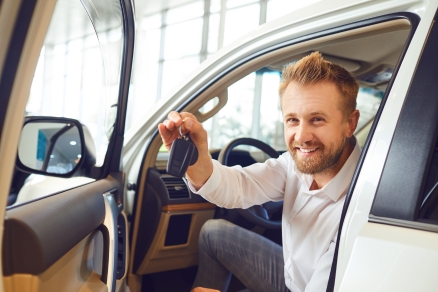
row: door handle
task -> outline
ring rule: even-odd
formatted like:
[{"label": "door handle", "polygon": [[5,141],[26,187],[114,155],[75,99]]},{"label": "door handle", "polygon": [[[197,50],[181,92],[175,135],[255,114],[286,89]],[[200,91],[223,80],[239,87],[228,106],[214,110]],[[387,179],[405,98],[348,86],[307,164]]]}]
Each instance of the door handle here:
[{"label": "door handle", "polygon": [[114,292],[116,285],[117,261],[117,240],[118,236],[117,219],[123,208],[121,204],[118,205],[116,200],[111,192],[107,192],[103,194],[105,207],[105,217],[103,225],[105,226],[108,232],[108,254],[103,256],[107,256],[108,260],[107,265],[107,271],[102,271],[102,273],[107,273],[106,283],[109,292]]}]

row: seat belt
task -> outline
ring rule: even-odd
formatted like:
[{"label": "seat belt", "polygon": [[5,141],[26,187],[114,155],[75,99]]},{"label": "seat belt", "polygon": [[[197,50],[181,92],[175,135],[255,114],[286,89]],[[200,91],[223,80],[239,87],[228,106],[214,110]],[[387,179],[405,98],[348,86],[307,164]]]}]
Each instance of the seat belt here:
[{"label": "seat belt", "polygon": [[331,268],[328,282],[326,292],[333,292],[334,290],[334,286],[336,275],[337,260],[339,247],[340,235],[342,233],[338,232],[337,240],[334,254]]},{"label": "seat belt", "polygon": [[[354,183],[350,186],[346,196],[340,219],[339,227],[337,237],[335,249],[332,263],[328,282],[326,292],[334,292],[334,287],[336,275],[337,261],[338,257],[339,245],[342,229],[343,225],[346,215],[351,199],[353,190],[355,185],[355,180]],[[354,176],[355,178],[357,174],[357,172],[356,174],[357,170],[356,169]]]}]

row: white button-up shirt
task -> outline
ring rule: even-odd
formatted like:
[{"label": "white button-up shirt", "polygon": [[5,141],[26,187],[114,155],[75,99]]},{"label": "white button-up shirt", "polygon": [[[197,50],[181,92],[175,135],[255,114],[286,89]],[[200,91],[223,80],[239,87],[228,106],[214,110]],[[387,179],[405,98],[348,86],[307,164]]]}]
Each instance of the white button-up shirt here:
[{"label": "white button-up shirt", "polygon": [[226,167],[213,160],[213,173],[203,187],[197,191],[189,184],[192,191],[201,195],[207,200],[219,206],[227,208],[247,208],[253,205],[259,205],[269,201],[279,201],[284,200],[282,220],[283,247],[285,282],[287,287],[293,292],[306,291],[326,291],[327,284],[334,253],[341,212],[348,189],[361,152],[357,142],[353,151],[342,168],[332,180],[319,190],[309,190],[314,179],[309,175],[303,174],[296,169],[295,164],[289,152],[284,153],[278,159],[269,159],[264,163],[259,163],[243,168],[239,166]]}]

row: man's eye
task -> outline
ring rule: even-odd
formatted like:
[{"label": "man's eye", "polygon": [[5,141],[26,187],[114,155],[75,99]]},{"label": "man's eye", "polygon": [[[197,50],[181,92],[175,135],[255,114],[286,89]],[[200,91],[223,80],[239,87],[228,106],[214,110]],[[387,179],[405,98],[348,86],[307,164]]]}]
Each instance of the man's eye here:
[{"label": "man's eye", "polygon": [[323,122],[324,120],[325,119],[318,117],[316,117],[311,120],[314,122]]},{"label": "man's eye", "polygon": [[290,118],[285,121],[288,123],[297,123],[298,121],[299,120],[294,118]]}]

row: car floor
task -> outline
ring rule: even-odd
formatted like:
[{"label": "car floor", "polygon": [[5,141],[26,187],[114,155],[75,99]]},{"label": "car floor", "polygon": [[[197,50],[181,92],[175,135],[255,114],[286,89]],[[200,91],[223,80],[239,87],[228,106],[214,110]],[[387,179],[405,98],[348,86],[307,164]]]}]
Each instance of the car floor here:
[{"label": "car floor", "polygon": [[[163,272],[145,275],[143,277],[142,292],[189,292],[196,277],[197,267],[192,267],[184,269]],[[233,276],[229,287],[228,292],[249,292],[238,279]]]}]

